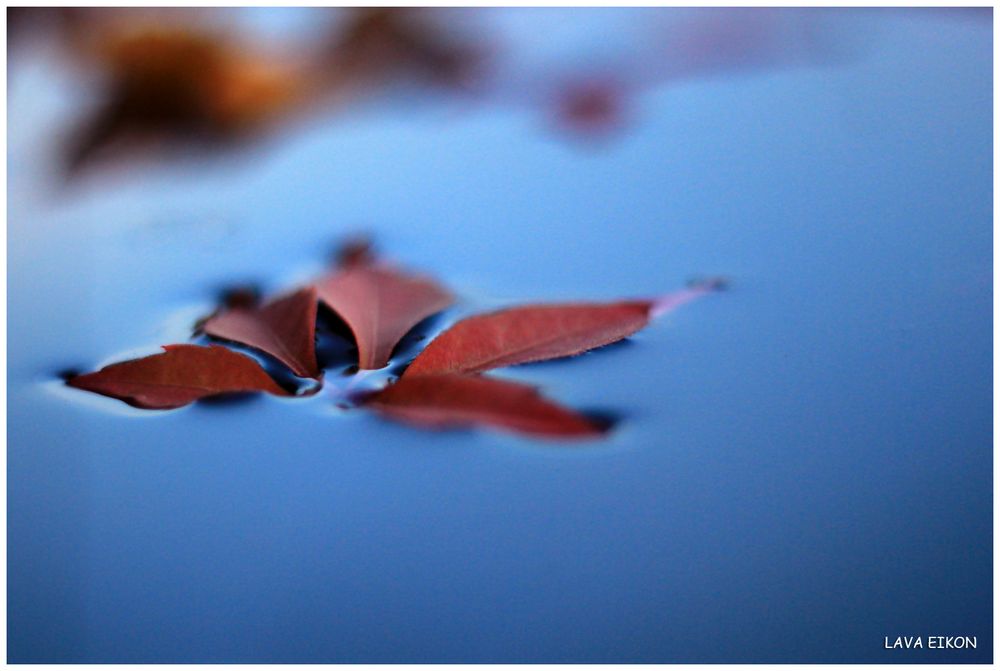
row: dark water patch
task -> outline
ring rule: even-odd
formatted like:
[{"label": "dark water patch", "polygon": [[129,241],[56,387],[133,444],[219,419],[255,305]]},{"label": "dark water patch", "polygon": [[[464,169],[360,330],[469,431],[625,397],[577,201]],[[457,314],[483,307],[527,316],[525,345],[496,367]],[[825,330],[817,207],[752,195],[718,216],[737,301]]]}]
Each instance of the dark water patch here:
[{"label": "dark water patch", "polygon": [[611,430],[619,424],[625,417],[624,413],[603,409],[581,409],[577,411],[585,417],[601,430],[606,432]]},{"label": "dark water patch", "polygon": [[262,364],[265,370],[278,385],[287,392],[297,396],[311,395],[317,392],[320,385],[322,384],[310,379],[297,377],[283,364],[267,355],[261,355],[258,359]]},{"label": "dark water patch", "polygon": [[444,326],[447,322],[446,311],[442,311],[430,316],[419,322],[406,333],[394,347],[390,366],[405,368],[429,343],[435,337],[444,330]]},{"label": "dark water patch", "polygon": [[317,329],[315,350],[318,365],[322,369],[334,369],[352,365],[356,368],[358,357],[357,348],[351,339],[346,338],[342,335],[329,332],[324,332]]},{"label": "dark water patch", "polygon": [[390,361],[386,369],[389,374],[389,379],[390,383],[393,382],[401,376],[412,362],[415,356],[415,355],[402,359],[398,359],[395,361]]},{"label": "dark water patch", "polygon": [[316,326],[317,334],[328,334],[335,335],[352,342],[354,341],[354,335],[347,323],[333,310],[320,300],[317,311],[317,322]]},{"label": "dark water patch", "polygon": [[695,275],[688,278],[685,284],[688,289],[707,289],[713,291],[725,291],[730,289],[731,285],[731,278],[724,276],[709,276]]},{"label": "dark water patch", "polygon": [[66,368],[61,368],[55,372],[55,376],[65,382],[66,382],[84,373],[82,369],[73,367],[68,367]]},{"label": "dark water patch", "polygon": [[216,300],[218,304],[227,308],[252,308],[259,304],[263,295],[263,291],[260,283],[251,281],[252,282],[237,283],[219,288],[216,293]]},{"label": "dark water patch", "polygon": [[239,392],[235,393],[228,393],[215,395],[202,398],[195,401],[196,404],[211,407],[228,407],[245,405],[259,398],[261,394],[257,392]]},{"label": "dark water patch", "polygon": [[263,294],[260,283],[255,282],[245,282],[228,285],[218,288],[215,292],[214,304],[216,308],[198,318],[192,326],[192,336],[202,335],[205,322],[219,311],[225,309],[252,309],[260,304]]},{"label": "dark water patch", "polygon": [[328,255],[329,262],[332,267],[343,268],[370,262],[376,257],[371,234],[361,232],[347,237],[339,241]]}]

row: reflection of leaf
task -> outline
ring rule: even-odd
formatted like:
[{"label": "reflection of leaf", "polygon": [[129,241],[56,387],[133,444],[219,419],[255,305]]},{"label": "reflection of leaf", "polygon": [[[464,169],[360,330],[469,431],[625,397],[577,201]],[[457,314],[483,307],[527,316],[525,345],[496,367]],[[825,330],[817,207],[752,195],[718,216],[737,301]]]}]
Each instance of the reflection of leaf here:
[{"label": "reflection of leaf", "polygon": [[248,345],[273,356],[287,366],[298,376],[316,378],[320,376],[315,353],[315,332],[317,305],[317,296],[315,288],[307,287],[292,294],[275,299],[259,307],[230,309],[208,319],[201,329],[208,335]]},{"label": "reflection of leaf", "polygon": [[334,48],[329,52],[330,73],[341,81],[378,79],[390,76],[410,74],[444,84],[454,85],[465,83],[478,63],[480,55],[468,46],[458,44],[439,27],[427,20],[427,10],[418,8],[378,7],[353,9],[349,24],[339,33]]},{"label": "reflection of leaf", "polygon": [[319,298],[341,317],[354,334],[359,352],[359,368],[364,369],[382,368],[386,365],[394,347],[411,328],[424,319],[448,307],[453,301],[451,294],[430,279],[405,274],[388,268],[364,264],[353,264],[317,281],[316,286]]},{"label": "reflection of leaf", "polygon": [[443,428],[476,425],[484,425],[515,432],[565,438],[581,438],[601,435],[605,430],[603,426],[579,414],[543,399],[533,387],[507,381],[468,375],[437,375],[431,376],[406,377],[368,399],[367,405],[390,418],[430,428]]},{"label": "reflection of leaf", "polygon": [[[162,154],[176,149],[221,150],[262,136],[291,121],[353,100],[359,93],[381,87],[397,79],[457,86],[467,84],[481,60],[479,52],[454,36],[448,21],[419,8],[351,8],[346,25],[337,25],[329,46],[318,51],[291,44],[276,54],[248,48],[219,32],[204,29],[204,15],[174,8],[159,17],[148,8],[138,13],[105,8],[85,14],[94,17],[73,31],[73,58],[94,60],[106,84],[97,110],[79,129],[67,148],[66,165],[70,177],[100,159]],[[52,11],[43,16],[63,16]]]},{"label": "reflection of leaf", "polygon": [[26,34],[40,30],[53,29],[60,32],[60,37],[64,38],[71,35],[72,29],[82,22],[88,11],[93,12],[94,8],[70,7],[12,7],[8,6],[6,10],[7,14],[7,26],[8,40],[12,45],[19,38]]},{"label": "reflection of leaf", "polygon": [[226,393],[261,391],[280,396],[291,395],[275,383],[253,359],[220,346],[202,347],[182,344],[163,346],[163,353],[106,366],[99,371],[71,378],[67,383],[71,386],[118,399],[136,407],[150,409],[169,409],[183,406],[201,398]]},{"label": "reflection of leaf", "polygon": [[581,133],[595,135],[608,133],[621,125],[623,121],[623,90],[621,86],[609,80],[591,79],[568,85],[558,93],[556,115],[558,122],[567,129]]},{"label": "reflection of leaf", "polygon": [[105,103],[82,129],[69,150],[68,169],[75,171],[107,151],[131,147],[138,142],[163,141],[208,144],[230,142],[256,132],[270,122],[282,116],[298,103],[304,93],[301,78],[289,68],[240,51],[210,35],[181,30],[145,29],[110,38],[101,53],[109,80]]}]

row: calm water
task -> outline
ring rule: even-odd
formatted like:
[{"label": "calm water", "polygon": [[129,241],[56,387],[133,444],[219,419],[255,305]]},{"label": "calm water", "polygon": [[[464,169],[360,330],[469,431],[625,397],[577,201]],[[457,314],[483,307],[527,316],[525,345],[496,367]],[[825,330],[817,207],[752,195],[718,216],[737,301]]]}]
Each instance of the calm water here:
[{"label": "calm water", "polygon": [[[11,662],[857,662],[989,662],[992,658],[992,65],[991,19],[943,12],[864,12],[812,15],[830,58],[651,83],[636,94],[626,131],[594,144],[562,136],[526,105],[437,99],[414,105],[384,100],[309,124],[249,154],[213,162],[136,169],[60,191],[49,182],[51,155],[78,99],[70,81],[45,51],[31,51],[11,69],[8,132],[8,643]],[[247,280],[281,290],[319,270],[338,236],[370,229],[387,256],[446,281],[472,308],[535,299],[612,298],[669,292],[696,274],[726,274],[733,289],[684,307],[622,345],[575,360],[503,371],[574,407],[620,412],[625,420],[607,441],[575,448],[490,432],[427,433],[336,408],[330,394],[147,413],[61,386],[56,374],[66,368],[89,369],[186,339],[191,321],[211,309],[219,288]],[[492,15],[520,51],[514,70],[584,61],[628,44],[636,12],[521,12]],[[901,636],[976,635],[973,651],[886,651],[883,638]],[[302,14],[252,11],[245,21],[263,30],[302,30]]]}]

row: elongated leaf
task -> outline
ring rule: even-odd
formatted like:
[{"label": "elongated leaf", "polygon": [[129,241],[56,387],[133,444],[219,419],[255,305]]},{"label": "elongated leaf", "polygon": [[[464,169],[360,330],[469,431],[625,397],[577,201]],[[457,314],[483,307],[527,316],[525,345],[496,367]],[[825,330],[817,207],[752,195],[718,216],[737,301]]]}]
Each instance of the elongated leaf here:
[{"label": "elongated leaf", "polygon": [[203,327],[204,332],[210,335],[251,346],[273,356],[290,368],[296,376],[318,378],[320,373],[315,354],[315,333],[317,302],[316,288],[310,286],[283,297],[278,298],[259,307],[230,309],[207,320]]},{"label": "elongated leaf", "polygon": [[454,301],[452,295],[430,279],[404,274],[387,268],[365,264],[349,265],[336,273],[319,280],[316,285],[319,297],[345,321],[355,336],[359,352],[359,368],[364,369],[382,368],[386,365],[394,347],[407,332],[421,320],[444,309]]},{"label": "elongated leaf", "polygon": [[220,346],[166,345],[163,353],[110,365],[96,372],[78,376],[67,381],[68,385],[118,399],[136,407],[150,409],[168,409],[180,407],[204,397],[225,393],[261,391],[280,396],[291,395],[277,385],[253,359]]},{"label": "elongated leaf", "polygon": [[459,322],[434,340],[417,357],[406,372],[405,376],[451,373],[476,373],[499,367],[572,355],[622,339],[648,324],[651,302],[623,302],[610,304],[592,303],[529,305],[471,317]]},{"label": "elongated leaf", "polygon": [[706,284],[662,297],[652,301],[628,301],[612,303],[574,303],[527,305],[474,316],[460,321],[430,343],[416,358],[406,371],[406,377],[447,373],[476,373],[501,367],[574,355],[624,339],[644,327],[651,319],[715,288]]},{"label": "elongated leaf", "polygon": [[507,381],[472,375],[434,375],[404,378],[370,398],[366,403],[378,412],[393,419],[425,427],[441,428],[482,425],[515,432],[565,438],[579,438],[597,436],[606,431],[604,427],[573,411],[562,407],[541,397],[533,387]]}]

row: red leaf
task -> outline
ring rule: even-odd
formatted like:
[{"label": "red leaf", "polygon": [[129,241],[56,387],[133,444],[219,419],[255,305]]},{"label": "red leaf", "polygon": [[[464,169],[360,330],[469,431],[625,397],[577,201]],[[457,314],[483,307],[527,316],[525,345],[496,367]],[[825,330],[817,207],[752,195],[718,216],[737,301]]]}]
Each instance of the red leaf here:
[{"label": "red leaf", "polygon": [[366,402],[378,412],[393,419],[430,428],[444,428],[477,425],[484,425],[515,432],[566,438],[596,436],[602,434],[607,429],[585,417],[542,398],[533,387],[508,381],[470,375],[431,375],[402,379],[372,397]]},{"label": "red leaf", "polygon": [[648,323],[651,303],[643,301],[607,304],[585,303],[523,306],[471,317],[459,322],[434,340],[416,358],[406,372],[406,376],[450,373],[476,373],[500,367],[573,355],[620,340],[637,331]]},{"label": "red leaf", "polygon": [[207,334],[253,347],[273,356],[290,368],[296,376],[318,378],[320,373],[315,354],[315,333],[317,302],[317,295],[315,287],[306,287],[296,292],[273,300],[260,307],[236,308],[230,309],[207,320],[202,328]]},{"label": "red leaf", "polygon": [[708,283],[652,301],[629,301],[613,303],[575,303],[522,306],[471,317],[459,322],[434,340],[420,353],[405,372],[407,376],[449,373],[476,373],[496,368],[575,355],[625,338],[644,327],[651,319],[717,287]]},{"label": "red leaf", "polygon": [[166,345],[163,353],[110,365],[96,372],[78,376],[68,380],[68,385],[118,399],[136,407],[150,409],[168,409],[180,407],[204,397],[225,393],[262,391],[281,396],[291,395],[277,385],[253,359],[220,346]]},{"label": "red leaf", "polygon": [[363,264],[347,266],[335,274],[322,279],[316,285],[319,297],[345,321],[355,336],[359,352],[359,368],[364,369],[382,368],[386,365],[394,347],[405,334],[420,321],[450,305],[454,299],[447,291],[429,279],[403,274],[387,268]]}]

